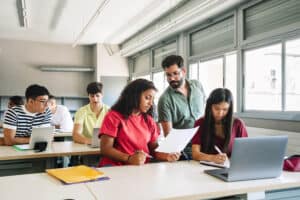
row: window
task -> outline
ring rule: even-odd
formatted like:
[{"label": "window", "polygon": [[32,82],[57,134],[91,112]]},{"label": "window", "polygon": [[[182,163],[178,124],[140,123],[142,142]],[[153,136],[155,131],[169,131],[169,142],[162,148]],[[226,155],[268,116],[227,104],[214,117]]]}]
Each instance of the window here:
[{"label": "window", "polygon": [[173,42],[160,47],[153,50],[153,66],[151,67],[160,68],[161,66],[161,62],[162,64],[163,59],[170,55],[176,54],[177,49],[177,45],[176,41]]},{"label": "window", "polygon": [[[237,109],[237,56],[235,52],[230,54],[226,54],[222,57],[210,60],[203,62],[200,61],[196,63],[191,63],[189,66],[189,79],[195,79],[200,81],[203,86],[207,98],[211,92],[216,88],[225,87],[231,90],[233,96],[234,106],[234,110],[236,113]],[[225,71],[225,76],[224,74]]]},{"label": "window", "polygon": [[281,45],[279,44],[248,51],[245,51],[245,110],[257,110],[276,111],[280,111],[282,102],[281,85],[282,80],[281,77]]},{"label": "window", "polygon": [[193,79],[196,80],[200,79],[198,77],[198,63],[192,63],[191,65],[190,63],[189,72],[189,79]]},{"label": "window", "polygon": [[230,54],[225,56],[225,87],[229,89],[232,93],[233,97],[234,111],[235,113],[237,110],[237,57],[235,53],[234,54]]},{"label": "window", "polygon": [[286,42],[286,53],[285,57],[286,65],[286,111],[300,111],[300,80],[299,76],[300,72],[300,39],[296,39],[298,40],[294,40]]},{"label": "window", "polygon": [[153,73],[153,81],[155,85],[155,86],[158,90],[157,95],[156,93],[155,99],[154,101],[156,105],[157,105],[159,98],[166,88],[167,88],[168,84],[164,74],[164,71],[159,71],[161,72],[157,72]]},{"label": "window", "polygon": [[199,66],[199,80],[202,84],[206,95],[207,97],[211,92],[212,90],[219,87],[223,87],[223,60],[222,58],[218,58],[216,59],[215,59],[203,62],[200,61]]}]

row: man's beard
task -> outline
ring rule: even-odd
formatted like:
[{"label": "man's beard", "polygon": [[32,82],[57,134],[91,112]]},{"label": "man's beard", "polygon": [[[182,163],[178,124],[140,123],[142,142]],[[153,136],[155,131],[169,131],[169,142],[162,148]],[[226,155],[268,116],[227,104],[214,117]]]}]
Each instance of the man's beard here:
[{"label": "man's beard", "polygon": [[182,86],[184,80],[182,79],[184,78],[180,79],[179,81],[172,81],[169,83],[172,88],[175,89],[180,88],[178,87]]}]

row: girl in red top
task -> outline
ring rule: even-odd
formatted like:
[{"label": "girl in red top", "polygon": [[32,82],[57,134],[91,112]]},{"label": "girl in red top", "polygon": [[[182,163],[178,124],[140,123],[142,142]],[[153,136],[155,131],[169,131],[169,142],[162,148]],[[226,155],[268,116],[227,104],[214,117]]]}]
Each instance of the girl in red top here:
[{"label": "girl in red top", "polygon": [[141,165],[148,161],[151,156],[159,160],[174,161],[178,160],[180,155],[179,153],[168,153],[154,152],[155,148],[158,146],[157,141],[159,134],[159,130],[155,122],[152,117],[154,96],[157,90],[152,82],[145,79],[137,79],[129,84],[125,87],[116,103],[106,115],[102,124],[100,131],[101,142],[100,143],[101,153],[103,157],[98,166],[110,166],[130,164],[135,165]]},{"label": "girl in red top", "polygon": [[[234,138],[239,137],[247,137],[248,135],[244,124],[241,120],[237,118],[233,118],[233,99],[230,90],[223,88],[218,88],[213,90],[206,102],[205,114],[203,118],[201,118],[195,122],[195,127],[200,126],[197,132],[192,140],[192,156],[194,160],[201,160],[214,162],[219,164],[223,164],[227,158],[227,156],[231,155]],[[216,149],[218,148],[224,153],[219,153]]]}]

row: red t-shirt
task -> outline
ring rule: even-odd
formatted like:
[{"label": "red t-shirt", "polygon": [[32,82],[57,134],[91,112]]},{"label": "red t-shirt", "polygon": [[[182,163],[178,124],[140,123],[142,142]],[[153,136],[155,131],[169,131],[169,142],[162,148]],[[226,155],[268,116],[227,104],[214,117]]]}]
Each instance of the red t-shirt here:
[{"label": "red t-shirt", "polygon": [[[114,138],[114,148],[122,152],[130,155],[134,154],[136,150],[142,150],[149,154],[149,150],[148,145],[149,143],[156,142],[159,135],[159,130],[155,122],[151,116],[147,115],[147,121],[145,120],[143,115],[130,115],[128,119],[125,119],[123,115],[118,112],[111,110],[106,115],[103,121],[102,126],[100,130],[99,137],[102,135],[107,135]],[[107,157],[103,157],[100,162],[98,166],[117,165],[124,165],[125,163],[119,161],[115,161]]]},{"label": "red t-shirt", "polygon": [[[230,156],[232,151],[234,140],[237,137],[248,137],[247,131],[244,124],[240,119],[236,118],[235,117],[232,128],[230,141],[228,147],[228,156]],[[192,140],[192,144],[196,144],[201,145],[201,135],[203,132],[203,130],[204,118],[199,118],[195,123],[195,127],[200,126],[193,138]],[[216,137],[215,142],[218,147],[222,150],[223,150],[224,146],[224,139],[219,137]],[[217,153],[216,149],[214,153],[217,154],[218,152]]]}]

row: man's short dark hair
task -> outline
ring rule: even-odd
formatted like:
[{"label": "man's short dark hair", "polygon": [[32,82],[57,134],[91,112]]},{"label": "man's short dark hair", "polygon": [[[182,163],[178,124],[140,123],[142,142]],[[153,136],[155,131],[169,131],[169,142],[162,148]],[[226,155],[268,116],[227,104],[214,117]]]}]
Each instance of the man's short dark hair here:
[{"label": "man's short dark hair", "polygon": [[11,96],[9,99],[9,100],[12,104],[16,106],[20,105],[24,105],[24,102],[22,97],[20,96]]},{"label": "man's short dark hair", "polygon": [[47,88],[43,86],[41,86],[37,84],[33,84],[33,85],[28,86],[25,93],[25,96],[27,100],[30,98],[35,99],[39,96],[43,96],[45,95],[49,96],[50,93],[49,92]]},{"label": "man's short dark hair", "polygon": [[182,57],[178,55],[170,55],[163,59],[162,63],[162,67],[163,69],[168,68],[173,65],[175,64],[180,68],[184,67],[183,66],[184,62]]},{"label": "man's short dark hair", "polygon": [[55,99],[55,96],[51,94],[50,93],[48,99],[50,100],[51,99]]},{"label": "man's short dark hair", "polygon": [[94,94],[99,93],[103,94],[102,93],[103,84],[99,82],[93,82],[89,83],[86,90],[88,94]]}]

